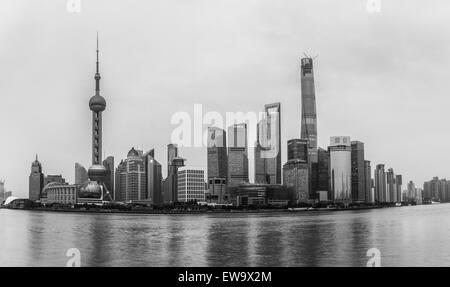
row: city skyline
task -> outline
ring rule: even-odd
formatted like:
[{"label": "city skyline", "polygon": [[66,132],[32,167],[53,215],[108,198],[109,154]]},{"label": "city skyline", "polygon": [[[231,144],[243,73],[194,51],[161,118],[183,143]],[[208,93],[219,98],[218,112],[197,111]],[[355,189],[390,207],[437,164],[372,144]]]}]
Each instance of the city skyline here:
[{"label": "city skyline", "polygon": [[[170,125],[170,115],[182,109],[192,114],[194,103],[201,102],[207,110],[228,111],[259,111],[262,104],[279,101],[283,107],[282,132],[282,163],[286,162],[285,142],[292,138],[299,138],[300,98],[299,62],[302,49],[321,56],[314,62],[319,145],[325,149],[330,136],[346,135],[365,144],[366,157],[375,166],[382,163],[387,169],[392,167],[404,176],[404,183],[412,180],[419,186],[434,176],[446,177],[444,164],[436,163],[428,152],[444,151],[445,136],[440,140],[442,125],[445,120],[445,111],[431,113],[428,100],[443,97],[447,83],[431,78],[431,74],[441,80],[446,72],[436,69],[424,76],[428,81],[414,83],[407,71],[399,77],[395,74],[406,68],[418,73],[420,64],[433,59],[436,55],[415,54],[413,49],[409,55],[396,55],[396,60],[385,63],[398,68],[381,73],[378,60],[362,69],[357,60],[368,60],[372,57],[386,59],[389,54],[386,49],[370,49],[362,55],[328,50],[316,40],[314,44],[300,43],[316,37],[307,33],[296,36],[293,47],[280,49],[287,54],[282,56],[264,49],[254,56],[242,54],[230,64],[241,66],[245,74],[254,73],[252,77],[245,76],[240,82],[234,77],[211,81],[205,86],[197,87],[203,75],[203,59],[208,59],[208,52],[192,46],[188,50],[197,54],[196,61],[192,63],[199,78],[188,76],[190,72],[183,64],[182,73],[174,75],[179,91],[167,90],[171,77],[166,73],[173,70],[181,51],[171,50],[173,58],[159,51],[171,66],[165,71],[161,65],[152,65],[155,56],[138,49],[146,57],[139,59],[126,52],[141,43],[148,48],[151,43],[152,33],[136,36],[129,46],[125,46],[117,39],[124,35],[107,26],[97,27],[90,22],[71,32],[60,33],[47,26],[48,32],[35,47],[29,43],[33,40],[22,34],[20,39],[8,34],[10,40],[0,51],[5,62],[0,71],[5,80],[0,86],[5,106],[14,106],[24,99],[30,102],[21,114],[25,121],[15,121],[12,112],[4,109],[0,114],[4,134],[18,140],[2,141],[0,175],[16,196],[26,197],[30,164],[37,152],[45,174],[60,174],[73,184],[73,164],[79,161],[84,167],[89,167],[90,135],[85,133],[90,124],[90,116],[86,110],[86,101],[92,94],[93,49],[92,45],[96,30],[100,30],[102,37],[103,74],[106,82],[103,86],[112,108],[103,116],[106,123],[104,135],[105,154],[119,158],[133,146],[143,146],[145,151],[155,147],[155,156],[165,168],[166,145],[174,126]],[[383,23],[375,17],[389,17],[389,8],[396,7],[386,5],[387,15],[368,15],[363,4],[359,6],[354,1],[349,13],[357,19],[367,17],[368,31],[383,31],[390,23]],[[62,29],[80,24],[76,17],[89,17],[90,6],[86,5],[81,15],[69,15],[62,7],[35,17],[46,19],[50,12],[61,13]],[[201,165],[206,170],[206,148],[180,148],[180,153],[194,165]],[[13,66],[3,56],[19,44],[24,58]],[[46,68],[56,72],[43,75],[35,71],[41,61],[46,62]],[[419,155],[417,145],[431,147],[423,150],[422,165],[413,166]],[[274,66],[277,72],[273,84],[264,83]],[[12,90],[23,77],[32,86]],[[213,90],[218,93],[219,105],[206,98]],[[431,86],[436,90],[422,100],[418,95]],[[438,55],[447,57],[436,67],[444,67],[448,62],[448,55],[438,49]],[[255,33],[256,40],[261,41],[274,35]],[[222,101],[220,95],[229,94],[232,100]],[[360,83],[352,87],[352,93],[348,93],[348,86],[353,82]],[[218,76],[231,67],[224,64],[224,70],[216,71]],[[403,17],[408,18],[408,7],[403,7]],[[29,56],[34,50],[42,59]],[[144,68],[138,64],[142,60],[150,66]],[[358,73],[363,73],[363,80],[353,77]],[[43,54],[42,43],[50,49]],[[439,14],[436,21],[427,25],[439,25]],[[252,182],[253,170],[249,167],[249,177]],[[246,4],[245,10],[250,13],[251,4]],[[248,100],[242,98],[242,94],[251,94]],[[338,39],[345,45],[353,41]],[[228,61],[233,53],[224,53]],[[160,109],[152,115],[156,103]],[[291,40],[290,36],[281,35],[282,39]],[[446,162],[449,155],[445,154],[441,161]],[[388,98],[394,108],[385,104]],[[243,46],[239,45],[232,50],[236,52]],[[25,9],[39,8],[32,4]],[[403,98],[402,106],[395,101]],[[119,140],[124,133],[127,141]],[[14,16],[10,16],[6,21],[14,21]],[[202,91],[203,96],[196,96],[197,91]],[[396,76],[394,83],[388,76]],[[234,83],[231,88],[226,88],[228,83]],[[13,152],[18,158],[9,157]],[[294,21],[289,13],[288,21]],[[412,127],[401,127],[409,123]],[[250,152],[249,163],[253,162]],[[51,53],[60,50],[65,53]],[[425,110],[426,116],[419,115]],[[220,27],[225,23],[215,23]],[[128,115],[126,120],[120,115]],[[152,77],[159,71],[158,77]],[[366,91],[375,88],[375,92]],[[446,105],[440,104],[437,109]]]}]

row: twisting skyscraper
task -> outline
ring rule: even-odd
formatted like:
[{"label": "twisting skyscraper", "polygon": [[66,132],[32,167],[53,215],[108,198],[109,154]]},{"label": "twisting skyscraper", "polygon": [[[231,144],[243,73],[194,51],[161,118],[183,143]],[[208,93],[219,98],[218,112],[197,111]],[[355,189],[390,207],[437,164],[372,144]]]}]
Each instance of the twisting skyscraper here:
[{"label": "twisting skyscraper", "polygon": [[316,110],[315,91],[313,69],[313,65],[312,58],[302,58],[301,61],[301,82],[302,104],[301,129],[301,138],[309,140],[309,154],[311,162],[317,162],[317,121]]}]

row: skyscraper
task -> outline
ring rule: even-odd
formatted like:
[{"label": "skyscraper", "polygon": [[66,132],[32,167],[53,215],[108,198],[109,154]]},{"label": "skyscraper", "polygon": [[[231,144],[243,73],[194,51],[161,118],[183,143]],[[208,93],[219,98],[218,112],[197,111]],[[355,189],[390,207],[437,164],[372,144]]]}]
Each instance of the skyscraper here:
[{"label": "skyscraper", "polygon": [[115,166],[114,165],[114,157],[112,156],[108,156],[102,163],[106,170],[105,182],[104,182],[106,187],[110,194],[114,194],[114,188],[115,190],[114,182],[115,178],[114,173]]},{"label": "skyscraper", "polygon": [[176,144],[168,144],[167,147],[167,173],[169,176],[170,167],[174,158],[178,157],[178,148]]},{"label": "skyscraper", "polygon": [[281,184],[281,174],[282,170],[281,163],[281,103],[273,103],[271,104],[266,104],[263,118],[259,123],[257,127],[257,141],[255,149],[255,182],[271,184]]},{"label": "skyscraper", "polygon": [[327,199],[333,199],[331,192],[330,185],[330,170],[329,166],[330,160],[330,153],[326,150],[322,148],[318,148],[318,161],[315,163],[310,163],[311,181],[311,188],[310,199],[317,199],[317,192],[327,191]]},{"label": "skyscraper", "polygon": [[115,200],[118,201],[128,202],[129,201],[140,201],[147,200],[147,181],[145,169],[145,164],[143,158],[133,147],[128,153],[126,159],[121,161],[117,168],[116,173],[118,174],[117,181],[118,179],[117,188],[118,188],[115,193]]},{"label": "skyscraper", "polygon": [[287,143],[287,158],[288,160],[295,159],[299,159],[308,162],[308,140],[302,139],[289,139]]},{"label": "skyscraper", "polygon": [[352,184],[352,201],[365,201],[366,199],[365,171],[364,164],[364,144],[359,141],[351,141],[351,162],[352,176],[351,180]]},{"label": "skyscraper", "polygon": [[386,202],[387,197],[386,196],[387,187],[386,186],[387,181],[386,180],[386,175],[384,167],[384,164],[377,164],[374,173],[375,193],[375,202],[381,203]]},{"label": "skyscraper", "polygon": [[317,162],[317,123],[316,108],[315,91],[313,69],[313,62],[312,58],[302,58],[301,61],[301,84],[302,102],[301,129],[301,138],[309,141],[309,153],[311,162]]},{"label": "skyscraper", "polygon": [[370,161],[366,160],[364,160],[364,165],[365,177],[364,181],[365,189],[365,198],[367,203],[374,203],[374,196],[372,188],[372,184],[371,169]]},{"label": "skyscraper", "polygon": [[248,158],[247,135],[247,124],[243,123],[238,124],[234,124],[228,128],[228,186],[234,186],[244,182],[248,182]]},{"label": "skyscraper", "polygon": [[395,181],[396,189],[397,198],[397,202],[401,202],[403,201],[402,196],[402,175],[396,175]]},{"label": "skyscraper", "polygon": [[205,201],[205,191],[204,170],[202,169],[187,167],[180,167],[178,171],[178,178],[177,182],[178,186],[178,202],[201,201]]},{"label": "skyscraper", "polygon": [[208,127],[207,150],[207,178],[220,178],[227,179],[227,155],[226,136],[226,132],[220,128],[214,127]]},{"label": "skyscraper", "polygon": [[330,156],[330,169],[331,189],[332,199],[339,201],[349,202],[351,199],[351,146],[350,137],[339,136],[337,137],[331,137],[330,140],[329,152]]},{"label": "skyscraper", "polygon": [[386,202],[397,202],[397,198],[395,182],[395,174],[392,168],[389,168],[387,172],[386,173],[386,185],[387,189],[386,196]]},{"label": "skyscraper", "polygon": [[283,184],[289,187],[293,188],[295,195],[296,202],[302,202],[306,203],[309,199],[309,176],[308,172],[309,166],[307,162],[303,160],[299,159],[291,159],[284,164],[283,169]]},{"label": "skyscraper", "polygon": [[75,163],[75,184],[76,184],[80,185],[85,183],[88,179],[88,175],[87,171],[84,166],[83,166],[79,163]]},{"label": "skyscraper", "polygon": [[147,182],[147,187],[148,191],[147,193],[147,197],[151,202],[153,204],[158,205],[163,203],[162,194],[162,167],[160,163],[155,159],[154,155],[154,151],[153,149],[143,155],[145,166]]},{"label": "skyscraper", "polygon": [[31,171],[29,178],[29,199],[33,201],[36,201],[40,199],[40,194],[44,186],[44,175],[42,172],[42,168],[41,164],[38,160],[38,156],[36,154],[36,158],[35,160],[32,164]]}]

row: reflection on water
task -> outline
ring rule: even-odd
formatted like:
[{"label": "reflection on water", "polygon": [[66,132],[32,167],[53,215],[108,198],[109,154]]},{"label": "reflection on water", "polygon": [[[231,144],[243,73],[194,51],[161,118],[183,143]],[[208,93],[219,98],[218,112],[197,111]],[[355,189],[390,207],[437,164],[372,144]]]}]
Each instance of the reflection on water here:
[{"label": "reflection on water", "polygon": [[260,214],[170,215],[157,215],[61,213],[10,210],[0,209],[0,266],[65,266],[68,259],[65,252],[70,248],[78,248],[81,253],[81,266],[365,266],[368,259],[366,253],[369,248],[378,248],[381,252],[381,266],[450,266],[450,252],[446,242],[450,236],[450,204],[433,205],[358,211]]}]

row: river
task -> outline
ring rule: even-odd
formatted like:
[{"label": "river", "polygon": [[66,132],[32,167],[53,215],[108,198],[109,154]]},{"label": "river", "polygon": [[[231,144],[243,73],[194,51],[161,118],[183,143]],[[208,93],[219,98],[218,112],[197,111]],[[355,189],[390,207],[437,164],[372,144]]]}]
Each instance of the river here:
[{"label": "river", "polygon": [[367,251],[373,247],[379,250],[381,266],[450,266],[450,204],[429,205],[352,211],[330,211],[287,213],[162,215],[108,214],[32,211],[0,209],[0,266],[65,266],[70,257],[65,256],[68,249],[77,248],[80,253],[81,266],[365,266],[371,256],[367,256]]}]

